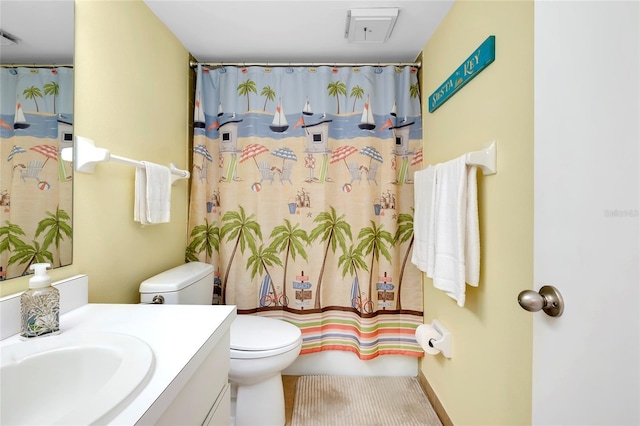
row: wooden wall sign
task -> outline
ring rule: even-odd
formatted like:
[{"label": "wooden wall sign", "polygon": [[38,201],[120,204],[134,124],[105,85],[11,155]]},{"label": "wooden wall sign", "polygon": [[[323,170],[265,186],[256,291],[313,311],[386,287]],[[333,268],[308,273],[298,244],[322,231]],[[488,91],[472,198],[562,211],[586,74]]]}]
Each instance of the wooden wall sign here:
[{"label": "wooden wall sign", "polygon": [[492,35],[487,38],[456,70],[439,88],[430,95],[429,100],[429,112],[433,112],[451,97],[466,84],[495,60],[495,36]]}]

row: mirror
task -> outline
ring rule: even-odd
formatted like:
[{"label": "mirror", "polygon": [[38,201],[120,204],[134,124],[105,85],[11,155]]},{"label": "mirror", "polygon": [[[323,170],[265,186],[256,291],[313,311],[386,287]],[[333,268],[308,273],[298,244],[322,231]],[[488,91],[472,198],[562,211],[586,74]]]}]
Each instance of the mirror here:
[{"label": "mirror", "polygon": [[72,261],[73,164],[61,160],[60,153],[63,148],[73,146],[73,92],[74,0],[54,0],[56,1],[3,2],[0,23],[2,47],[0,51],[0,137],[0,281],[31,273],[29,268],[32,263],[50,263],[52,268],[69,265]]}]

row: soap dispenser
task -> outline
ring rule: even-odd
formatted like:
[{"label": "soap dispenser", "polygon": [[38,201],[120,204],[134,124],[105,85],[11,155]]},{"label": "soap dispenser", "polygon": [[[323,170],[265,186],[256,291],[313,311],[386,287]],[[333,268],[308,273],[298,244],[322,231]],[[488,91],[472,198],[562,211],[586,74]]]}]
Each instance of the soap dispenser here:
[{"label": "soap dispenser", "polygon": [[51,265],[47,263],[32,264],[30,268],[34,271],[34,275],[29,281],[29,289],[22,294],[20,299],[21,305],[21,331],[20,338],[25,339],[50,334],[57,334],[60,332],[59,323],[59,290],[51,286],[51,280],[45,269]]}]

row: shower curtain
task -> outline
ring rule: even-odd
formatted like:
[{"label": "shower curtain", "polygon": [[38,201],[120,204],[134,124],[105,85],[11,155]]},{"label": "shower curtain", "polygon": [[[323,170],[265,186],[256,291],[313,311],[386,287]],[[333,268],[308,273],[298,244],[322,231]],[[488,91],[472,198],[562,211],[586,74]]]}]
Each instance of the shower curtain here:
[{"label": "shower curtain", "polygon": [[215,267],[213,303],[236,304],[239,314],[253,314],[283,319],[296,325],[303,331],[302,355],[325,350],[349,350],[364,360],[387,354],[424,355],[414,336],[416,326],[423,324],[421,275],[409,260],[413,242],[413,172],[422,166],[422,127],[417,68],[408,66],[316,67],[223,67],[211,69],[197,66],[194,118],[193,167],[189,217],[189,242],[186,253],[187,261],[206,261]]},{"label": "shower curtain", "polygon": [[64,147],[72,147],[73,140],[73,69],[65,67],[50,68],[36,67],[1,67],[0,72],[0,194],[0,280],[20,276],[30,272],[28,267],[33,263],[46,262],[55,267],[71,264],[72,258],[72,165],[61,160],[58,156]]}]

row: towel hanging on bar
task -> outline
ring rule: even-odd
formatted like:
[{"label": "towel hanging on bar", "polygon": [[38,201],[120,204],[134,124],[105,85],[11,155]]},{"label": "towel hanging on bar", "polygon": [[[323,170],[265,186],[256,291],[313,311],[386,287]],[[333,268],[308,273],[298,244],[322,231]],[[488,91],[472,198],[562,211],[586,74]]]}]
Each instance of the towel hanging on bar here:
[{"label": "towel hanging on bar", "polygon": [[429,277],[433,279],[433,285],[457,301],[459,306],[464,306],[466,282],[472,286],[477,286],[479,281],[480,253],[476,180],[476,166],[467,164],[466,158],[463,156],[445,163],[429,167],[414,174],[415,200],[414,232],[415,244],[411,261]]},{"label": "towel hanging on bar", "polygon": [[411,261],[433,281],[434,286],[456,300],[459,306],[464,306],[466,284],[477,286],[479,282],[480,250],[477,199],[476,167],[480,168],[484,175],[496,174],[496,141],[486,144],[480,151],[475,151],[441,164],[429,165],[426,169],[415,172],[414,178],[415,202],[414,229],[415,244]]},{"label": "towel hanging on bar", "polygon": [[[61,153],[61,156],[64,161],[74,161],[75,170],[79,172],[89,173],[93,173],[95,164],[101,162],[112,161],[130,165],[140,168],[145,168],[145,162],[143,162],[112,154],[106,148],[97,148],[93,140],[80,136],[76,136],[75,148],[64,148]],[[176,181],[182,179],[188,179],[190,175],[189,171],[178,169],[171,162],[169,169],[171,176],[171,184],[175,184]]]},{"label": "towel hanging on bar", "polygon": [[171,172],[168,167],[148,162],[143,162],[142,167],[136,168],[135,183],[134,221],[139,222],[143,225],[166,223],[170,221],[171,179]]}]

